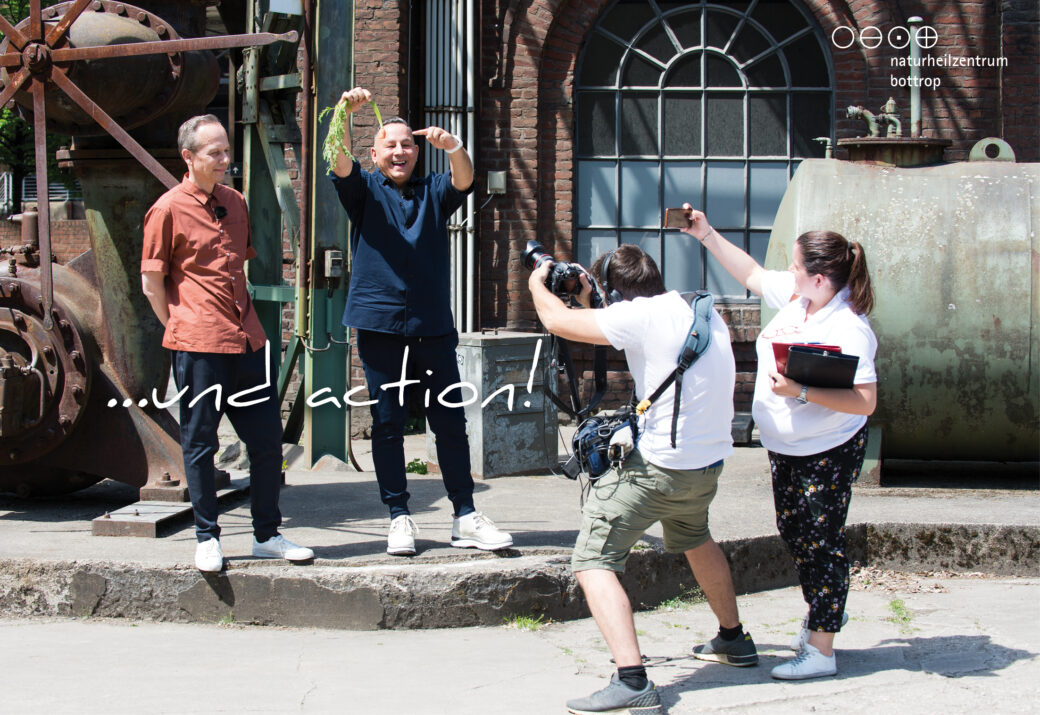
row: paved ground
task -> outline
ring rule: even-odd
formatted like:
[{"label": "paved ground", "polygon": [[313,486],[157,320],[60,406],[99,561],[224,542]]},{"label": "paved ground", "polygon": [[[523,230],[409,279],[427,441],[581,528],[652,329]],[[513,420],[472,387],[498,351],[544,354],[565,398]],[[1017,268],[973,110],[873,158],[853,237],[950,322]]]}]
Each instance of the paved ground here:
[{"label": "paved ground", "polygon": [[[353,447],[364,472],[327,457],[316,471],[295,468],[291,460],[281,498],[284,534],[292,540],[315,548],[317,565],[333,567],[384,564],[426,564],[457,560],[496,559],[494,555],[450,548],[451,508],[438,475],[409,475],[412,511],[421,532],[417,542],[420,552],[413,560],[384,554],[388,516],[378,497],[367,441],[356,441]],[[105,481],[80,492],[44,501],[0,496],[0,559],[25,558],[52,560],[103,561],[152,566],[192,567],[195,539],[189,517],[162,539],[91,536],[91,519],[136,501],[136,490],[114,482]],[[936,477],[931,484],[967,484],[974,488],[945,488],[909,486],[855,489],[848,523],[885,523],[1040,525],[1040,494],[1035,479],[1008,479],[1000,475],[976,470],[959,481]],[[514,535],[515,549],[510,556],[546,553],[569,554],[580,522],[580,492],[576,482],[553,476],[523,476],[477,481],[475,497],[477,507]],[[776,535],[767,456],[762,448],[739,448],[726,463],[711,513],[712,534],[719,541]],[[232,570],[258,565],[250,556],[251,533],[248,501],[241,500],[221,515],[223,548]],[[406,459],[425,458],[424,435],[406,437]],[[651,540],[661,535],[659,525],[649,532]]]},{"label": "paved ground", "polygon": [[[439,630],[360,632],[219,625],[184,625],[87,619],[0,620],[0,713],[281,713],[536,714],[565,712],[564,701],[600,688],[612,667],[590,619],[548,625],[531,632],[505,626]],[[804,610],[800,595],[793,587],[739,598],[743,617],[763,656],[758,668],[739,669],[693,660],[688,649],[711,634],[715,626],[706,604],[668,606],[636,615],[643,651],[650,659],[650,670],[672,715],[700,712],[1034,713],[1040,700],[1040,579],[905,577],[871,573],[858,577],[848,604],[852,619],[838,639],[839,677],[799,683],[772,682],[768,670],[790,654],[785,648]]]}]

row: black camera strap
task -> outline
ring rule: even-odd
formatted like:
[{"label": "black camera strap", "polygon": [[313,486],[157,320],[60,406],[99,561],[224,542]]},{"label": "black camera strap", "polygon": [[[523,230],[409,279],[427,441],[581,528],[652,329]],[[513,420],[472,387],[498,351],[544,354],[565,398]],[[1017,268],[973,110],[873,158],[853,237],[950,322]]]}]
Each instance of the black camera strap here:
[{"label": "black camera strap", "polygon": [[606,392],[607,385],[606,376],[606,346],[598,346],[594,347],[593,368],[594,391],[587,405],[582,406],[578,382],[568,343],[565,339],[553,336],[550,347],[552,366],[564,372],[568,388],[569,406],[551,388],[548,379],[543,384],[543,389],[551,401],[561,410],[580,422],[587,417],[602,399]]},{"label": "black camera strap", "polygon": [[681,295],[689,303],[694,312],[694,319],[679,355],[676,368],[649,397],[639,402],[635,411],[640,416],[674,383],[673,411],[671,425],[671,448],[676,448],[677,423],[681,402],[682,379],[685,371],[691,367],[708,348],[711,342],[711,333],[710,324],[714,301],[713,295],[706,291],[698,291]]}]

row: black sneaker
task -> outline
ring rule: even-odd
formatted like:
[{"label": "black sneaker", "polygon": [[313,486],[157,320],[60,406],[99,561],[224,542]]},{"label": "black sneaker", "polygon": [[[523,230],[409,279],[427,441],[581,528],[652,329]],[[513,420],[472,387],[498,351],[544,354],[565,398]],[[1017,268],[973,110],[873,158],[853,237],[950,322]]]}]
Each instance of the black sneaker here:
[{"label": "black sneaker", "polygon": [[694,647],[693,652],[695,658],[703,660],[717,662],[738,667],[748,667],[757,665],[758,661],[757,650],[750,634],[745,632],[743,636],[727,642],[718,635],[708,643]]},{"label": "black sneaker", "polygon": [[659,695],[654,684],[650,680],[642,690],[636,690],[623,683],[615,672],[607,687],[587,697],[573,700],[567,702],[568,712],[574,715],[589,715],[601,713],[627,713],[631,715],[664,715]]}]

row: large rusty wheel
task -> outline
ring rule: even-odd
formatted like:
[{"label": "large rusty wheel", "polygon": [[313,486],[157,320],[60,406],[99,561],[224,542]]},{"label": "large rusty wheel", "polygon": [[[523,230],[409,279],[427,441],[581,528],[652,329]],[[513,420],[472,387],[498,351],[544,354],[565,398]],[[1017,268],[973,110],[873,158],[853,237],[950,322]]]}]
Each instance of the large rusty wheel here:
[{"label": "large rusty wheel", "polygon": [[[55,465],[57,446],[76,453],[107,451],[97,444],[86,443],[90,417],[79,419],[98,404],[120,395],[101,376],[95,363],[113,356],[92,357],[96,347],[89,331],[78,325],[74,315],[92,300],[96,306],[99,296],[88,287],[79,292],[81,279],[63,267],[53,268],[50,236],[46,134],[48,130],[80,136],[109,134],[168,189],[180,182],[126,131],[144,125],[165,112],[175,113],[184,99],[202,94],[194,77],[205,73],[185,71],[207,50],[264,45],[279,41],[296,42],[297,32],[181,38],[163,18],[129,4],[107,0],[75,0],[41,9],[41,0],[30,0],[30,16],[14,26],[0,15],[0,107],[13,100],[33,116],[38,197],[37,247],[25,247],[34,253],[26,268],[0,280],[0,489],[25,495],[56,494],[80,489],[101,478],[79,472],[82,467],[110,471],[121,455],[95,454],[92,466],[76,460]],[[139,57],[135,68],[145,76],[139,83],[120,82],[119,63],[105,60]],[[120,412],[122,430],[140,429],[126,412]]]}]

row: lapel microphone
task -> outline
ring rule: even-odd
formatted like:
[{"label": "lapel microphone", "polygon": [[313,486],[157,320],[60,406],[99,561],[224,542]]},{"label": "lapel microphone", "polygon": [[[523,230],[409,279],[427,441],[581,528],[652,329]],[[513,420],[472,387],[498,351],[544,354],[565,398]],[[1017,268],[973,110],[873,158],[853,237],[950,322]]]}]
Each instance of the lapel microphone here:
[{"label": "lapel microphone", "polygon": [[225,207],[217,205],[219,206],[214,206],[214,214],[217,220],[222,220],[227,214],[227,210]]}]

